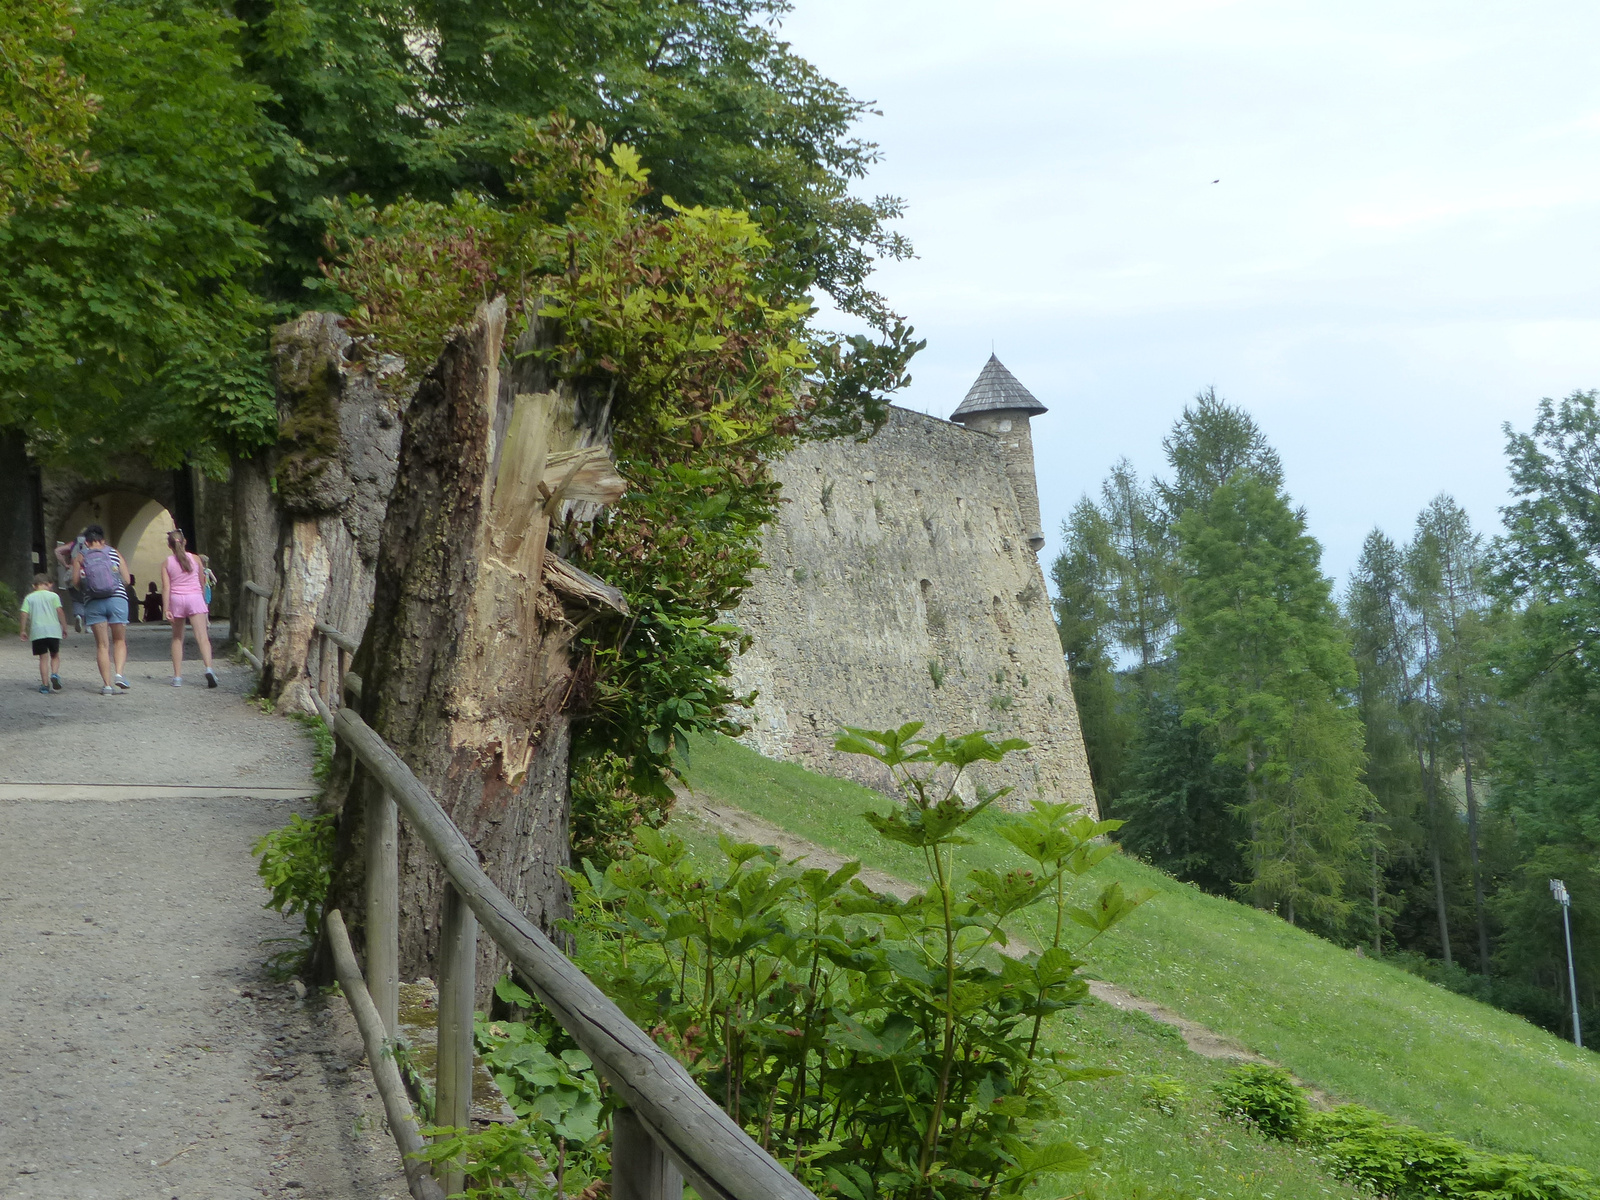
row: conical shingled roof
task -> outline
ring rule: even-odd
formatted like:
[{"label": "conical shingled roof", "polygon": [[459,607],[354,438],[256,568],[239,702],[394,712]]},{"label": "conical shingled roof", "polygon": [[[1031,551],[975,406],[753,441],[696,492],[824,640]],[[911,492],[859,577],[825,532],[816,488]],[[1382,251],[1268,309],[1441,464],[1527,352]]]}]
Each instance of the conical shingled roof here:
[{"label": "conical shingled roof", "polygon": [[961,422],[968,416],[976,413],[1001,410],[1020,411],[1028,415],[1036,415],[1049,411],[1001,363],[994,354],[989,359],[963,401],[951,416],[950,421]]}]

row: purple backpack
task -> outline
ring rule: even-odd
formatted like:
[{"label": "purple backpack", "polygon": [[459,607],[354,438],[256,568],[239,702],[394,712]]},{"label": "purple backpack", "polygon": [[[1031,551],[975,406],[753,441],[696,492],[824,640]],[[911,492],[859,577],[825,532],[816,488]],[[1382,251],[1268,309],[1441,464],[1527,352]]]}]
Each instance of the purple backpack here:
[{"label": "purple backpack", "polygon": [[123,591],[120,576],[109,549],[103,546],[96,548],[86,548],[83,552],[83,569],[80,587],[88,599],[99,599],[117,595]]}]

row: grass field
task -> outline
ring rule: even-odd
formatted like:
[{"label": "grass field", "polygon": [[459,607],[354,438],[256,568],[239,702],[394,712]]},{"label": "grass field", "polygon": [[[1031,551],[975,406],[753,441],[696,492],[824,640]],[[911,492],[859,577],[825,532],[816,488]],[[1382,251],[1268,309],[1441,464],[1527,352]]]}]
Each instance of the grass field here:
[{"label": "grass field", "polygon": [[[1359,1102],[1411,1123],[1468,1139],[1486,1149],[1521,1152],[1600,1173],[1600,1055],[1580,1050],[1517,1018],[1315,937],[1261,911],[1205,894],[1133,859],[1116,856],[1089,878],[1096,888],[1112,879],[1157,890],[1154,898],[1094,947],[1092,971],[1209,1026],[1276,1060],[1338,1099]],[[727,738],[701,739],[692,746],[686,772],[694,790],[765,818],[792,833],[913,881],[921,877],[916,852],[877,837],[859,814],[890,802],[871,790],[764,758]],[[1142,1041],[1165,1036],[1151,1021],[1111,1021],[1099,1005],[1080,1018],[1085,1041],[1113,1037],[1139,1046],[1133,1057],[1157,1056]],[[963,849],[971,866],[1017,862],[1014,851],[994,833],[999,814],[985,814],[968,827],[976,843]],[[1253,1139],[1245,1161],[1260,1161],[1267,1144]],[[1145,1109],[1145,1130],[1161,1129],[1161,1114]],[[1317,1194],[1284,1183],[1279,1195]],[[1187,1182],[1172,1193],[1197,1196],[1196,1184]],[[1191,1120],[1179,1140],[1195,1141]],[[1234,1127],[1225,1127],[1224,1141],[1239,1137]],[[1212,1064],[1188,1072],[1198,1080]],[[1149,1066],[1144,1073],[1179,1071]]]}]

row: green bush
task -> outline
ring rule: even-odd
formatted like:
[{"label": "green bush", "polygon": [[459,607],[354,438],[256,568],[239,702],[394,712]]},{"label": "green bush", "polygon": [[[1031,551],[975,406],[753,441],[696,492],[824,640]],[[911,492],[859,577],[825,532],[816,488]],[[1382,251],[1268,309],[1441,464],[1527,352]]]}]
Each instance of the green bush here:
[{"label": "green bush", "polygon": [[1331,1172],[1391,1200],[1435,1200],[1440,1197],[1467,1200],[1600,1200],[1600,1183],[1587,1171],[1540,1162],[1527,1155],[1495,1155],[1477,1149],[1458,1139],[1393,1122],[1378,1112],[1356,1105],[1344,1105],[1325,1113],[1311,1112],[1303,1092],[1281,1068],[1252,1064],[1232,1070],[1216,1087],[1224,1113],[1252,1120],[1265,1134],[1306,1145]]},{"label": "green bush", "polygon": [[[1120,823],[1094,821],[1072,806],[1035,802],[1029,813],[1005,818],[1002,833],[1032,864],[1009,872],[961,869],[962,828],[1003,793],[987,793],[968,808],[954,790],[966,767],[1025,747],[1017,741],[991,742],[981,733],[923,739],[916,723],[888,731],[848,730],[836,748],[877,758],[900,784],[901,802],[888,815],[865,814],[880,836],[920,851],[927,870],[927,891],[904,901],[870,891],[856,879],[858,862],[833,871],[795,869],[771,849],[719,840],[723,861],[708,872],[691,862],[681,841],[641,825],[634,856],[572,874],[578,963],[768,1150],[818,1193],[859,1200],[1020,1195],[1043,1176],[1082,1170],[1091,1153],[1054,1135],[1063,1083],[1116,1074],[1044,1048],[1039,1035],[1046,1018],[1086,999],[1083,950],[1145,898],[1110,884],[1089,906],[1071,904],[1067,883],[1116,851],[1103,837]],[[1000,955],[1004,922],[1038,905],[1055,931],[1018,959]],[[546,1085],[562,1074],[546,1046],[528,1051]],[[518,1087],[528,1106],[533,1112],[538,1092]]]},{"label": "green bush", "polygon": [[302,915],[304,931],[294,938],[268,939],[273,943],[288,945],[269,959],[268,966],[275,974],[288,975],[300,967],[312,948],[320,927],[323,907],[330,881],[336,832],[332,814],[306,819],[294,813],[288,825],[263,836],[252,847],[251,853],[259,858],[258,874],[271,893],[264,906],[289,916]]},{"label": "green bush", "polygon": [[1264,1064],[1247,1064],[1232,1069],[1214,1087],[1225,1115],[1253,1123],[1266,1135],[1284,1140],[1299,1140],[1312,1111],[1304,1093],[1285,1069]]},{"label": "green bush", "polygon": [[1312,1116],[1303,1140],[1335,1174],[1397,1200],[1450,1197],[1474,1200],[1600,1200],[1600,1181],[1581,1169],[1546,1164],[1525,1155],[1495,1155],[1478,1150],[1457,1139],[1389,1121],[1383,1115],[1355,1104]]}]

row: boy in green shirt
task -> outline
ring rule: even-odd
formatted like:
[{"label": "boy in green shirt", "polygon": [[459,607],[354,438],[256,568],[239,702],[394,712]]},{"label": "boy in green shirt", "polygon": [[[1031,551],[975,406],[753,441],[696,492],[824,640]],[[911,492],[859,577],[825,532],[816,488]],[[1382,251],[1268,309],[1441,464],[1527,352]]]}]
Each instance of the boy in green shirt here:
[{"label": "boy in green shirt", "polygon": [[21,607],[22,617],[20,635],[25,642],[31,640],[32,653],[38,656],[41,682],[39,692],[47,694],[53,691],[61,691],[63,686],[59,677],[61,640],[65,635],[61,603],[46,574],[35,574],[34,589],[23,599]]}]

